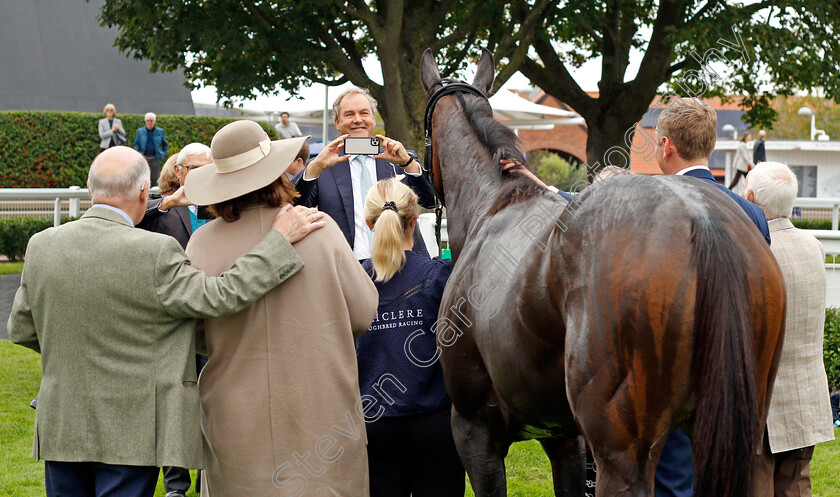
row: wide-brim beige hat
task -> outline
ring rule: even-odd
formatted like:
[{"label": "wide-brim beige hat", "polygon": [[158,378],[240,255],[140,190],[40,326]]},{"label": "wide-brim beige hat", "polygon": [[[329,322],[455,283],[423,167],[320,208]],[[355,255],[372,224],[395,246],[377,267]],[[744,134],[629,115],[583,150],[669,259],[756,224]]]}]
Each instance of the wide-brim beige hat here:
[{"label": "wide-brim beige hat", "polygon": [[214,162],[194,170],[188,174],[184,185],[186,197],[195,205],[210,205],[233,199],[267,186],[281,176],[294,160],[308,136],[272,141],[258,123],[248,120],[241,120],[229,124],[220,129],[214,136],[211,143],[211,154]]}]

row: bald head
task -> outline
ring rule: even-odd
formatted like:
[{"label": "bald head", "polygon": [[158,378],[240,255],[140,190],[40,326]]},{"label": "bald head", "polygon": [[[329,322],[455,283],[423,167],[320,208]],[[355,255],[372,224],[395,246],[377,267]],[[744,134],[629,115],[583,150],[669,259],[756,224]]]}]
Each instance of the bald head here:
[{"label": "bald head", "polygon": [[133,149],[125,146],[108,148],[95,158],[90,169],[87,183],[90,196],[94,204],[105,204],[120,208],[130,216],[136,224],[143,217],[149,187],[150,173],[148,165],[143,156]]}]

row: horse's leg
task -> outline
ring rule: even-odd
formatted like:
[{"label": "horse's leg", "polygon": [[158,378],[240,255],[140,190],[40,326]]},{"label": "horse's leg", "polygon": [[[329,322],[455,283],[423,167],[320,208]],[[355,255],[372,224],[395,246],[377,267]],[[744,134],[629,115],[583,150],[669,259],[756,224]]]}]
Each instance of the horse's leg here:
[{"label": "horse's leg", "polygon": [[497,406],[486,406],[480,409],[477,416],[465,418],[452,406],[452,431],[461,460],[468,474],[475,497],[506,497],[506,476],[504,463],[511,441],[501,434],[505,432],[503,419]]},{"label": "horse's leg", "polygon": [[595,497],[654,497],[654,475],[663,442],[651,459],[638,459],[627,453],[612,453],[605,457],[595,453],[597,467],[596,488]]},{"label": "horse's leg", "polygon": [[562,438],[544,439],[540,441],[551,463],[555,496],[560,497],[580,497],[584,495],[586,475],[585,471],[584,442],[581,436]]}]

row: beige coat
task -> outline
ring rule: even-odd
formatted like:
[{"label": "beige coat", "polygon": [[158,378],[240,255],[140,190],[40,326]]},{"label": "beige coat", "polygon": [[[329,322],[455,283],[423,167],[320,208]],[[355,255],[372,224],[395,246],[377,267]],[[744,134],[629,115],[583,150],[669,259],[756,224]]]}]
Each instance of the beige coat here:
[{"label": "beige coat", "polygon": [[767,426],[771,451],[775,453],[811,446],[834,439],[828,385],[823,360],[823,347],[825,308],[825,259],[823,247],[815,237],[794,227],[788,219],[782,218],[768,222],[772,241],[771,248],[784,275],[787,297],[787,310],[785,334],[781,359],[772,394]]},{"label": "beige coat", "polygon": [[133,228],[119,212],[94,206],[79,220],[37,234],[29,241],[20,287],[16,295],[8,326],[12,341],[41,352],[42,377],[35,416],[34,457],[54,461],[94,461],[119,465],[203,467],[199,397],[196,383],[194,318],[215,316],[242,309],[303,266],[284,236],[275,231],[265,237],[252,255],[237,262],[237,269],[221,278],[210,278],[191,267],[182,248],[173,237]]},{"label": "beige coat", "polygon": [[[294,245],[306,266],[280,287],[238,314],[205,321],[204,337],[210,358],[200,377],[199,388],[203,410],[202,426],[207,460],[207,483],[210,497],[275,496],[295,495],[305,487],[307,496],[365,497],[369,492],[365,426],[357,410],[360,398],[354,339],[368,329],[377,309],[378,293],[356,258],[336,224],[327,217],[327,225]],[[195,266],[217,275],[262,238],[278,210],[263,206],[247,209],[236,223],[214,220],[194,233],[186,250]]]}]

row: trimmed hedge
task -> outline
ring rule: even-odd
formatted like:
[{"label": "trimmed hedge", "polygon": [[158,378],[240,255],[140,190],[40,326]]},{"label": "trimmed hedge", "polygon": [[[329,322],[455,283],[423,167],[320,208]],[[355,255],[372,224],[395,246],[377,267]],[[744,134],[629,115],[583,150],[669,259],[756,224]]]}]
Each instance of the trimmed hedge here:
[{"label": "trimmed hedge", "polygon": [[831,220],[820,220],[798,219],[791,219],[792,224],[797,228],[802,229],[829,230],[831,230]]},{"label": "trimmed hedge", "polygon": [[[90,164],[99,151],[98,121],[105,116],[101,114],[70,112],[35,111],[1,111],[0,116],[0,188],[53,188],[85,185]],[[223,126],[238,119],[195,116],[158,115],[156,125],[164,130],[170,154],[176,153],[185,145],[192,142],[201,142],[209,145],[215,132]],[[129,114],[118,114],[127,132],[127,145],[132,146],[137,129],[144,126],[143,115]],[[276,131],[270,123],[259,122],[271,138],[276,139]]]},{"label": "trimmed hedge", "polygon": [[[53,218],[35,217],[27,217],[23,218],[13,218],[0,221],[0,254],[4,255],[12,262],[23,259],[30,238],[35,234],[48,228],[53,226],[54,221]],[[77,218],[62,217],[62,224]]]},{"label": "trimmed hedge", "polygon": [[835,392],[840,390],[840,308],[827,308],[826,313],[824,341],[824,359],[826,371],[828,378],[830,392]]}]

